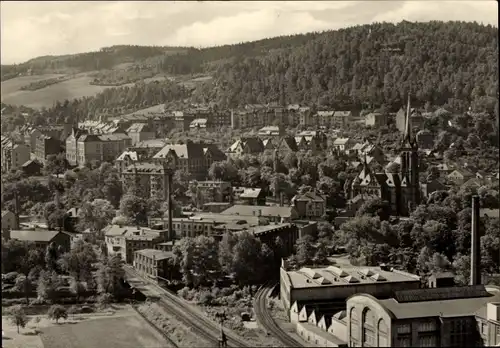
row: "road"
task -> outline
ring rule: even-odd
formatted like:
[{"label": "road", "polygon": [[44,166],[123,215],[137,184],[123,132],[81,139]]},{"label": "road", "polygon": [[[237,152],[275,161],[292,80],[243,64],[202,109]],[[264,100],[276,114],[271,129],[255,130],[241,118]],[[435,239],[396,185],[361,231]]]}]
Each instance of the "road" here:
[{"label": "road", "polygon": [[267,307],[267,299],[273,288],[277,284],[268,283],[260,288],[256,295],[254,299],[254,309],[257,320],[263,327],[266,331],[274,336],[280,340],[285,346],[290,347],[300,347],[304,345],[297,341],[280,328],[276,321],[272,317]]},{"label": "road", "polygon": [[[220,336],[220,325],[207,318],[201,311],[175,295],[159,286],[155,283],[140,276],[131,266],[125,265],[124,268],[127,278],[138,290],[145,292],[146,296],[156,293],[158,296],[151,296],[158,298],[157,304],[165,309],[169,313],[188,327],[197,335],[205,340],[214,347],[218,347],[218,340]],[[225,327],[224,329],[227,339],[227,343],[228,347],[253,347],[251,345]],[[142,285],[137,286],[138,282]]]}]

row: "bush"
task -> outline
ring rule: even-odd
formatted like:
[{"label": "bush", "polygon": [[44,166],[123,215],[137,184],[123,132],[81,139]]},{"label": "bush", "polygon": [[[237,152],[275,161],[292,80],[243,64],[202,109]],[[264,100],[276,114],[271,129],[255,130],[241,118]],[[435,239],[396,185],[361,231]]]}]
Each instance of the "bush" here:
[{"label": "bush", "polygon": [[19,275],[19,273],[17,272],[10,272],[2,276],[2,281],[3,283],[14,284],[16,280]]},{"label": "bush", "polygon": [[52,319],[56,321],[57,324],[59,322],[57,321],[61,318],[67,319],[68,314],[66,310],[63,306],[59,305],[52,305],[49,309],[47,314],[49,319]]},{"label": "bush", "polygon": [[197,303],[204,305],[211,305],[214,298],[214,297],[211,292],[207,290],[204,290],[197,294]]}]

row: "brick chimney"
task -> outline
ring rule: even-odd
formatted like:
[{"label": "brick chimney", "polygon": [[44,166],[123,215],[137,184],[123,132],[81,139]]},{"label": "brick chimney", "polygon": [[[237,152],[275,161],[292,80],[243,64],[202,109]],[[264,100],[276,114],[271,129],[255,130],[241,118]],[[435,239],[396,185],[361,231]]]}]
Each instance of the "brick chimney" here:
[{"label": "brick chimney", "polygon": [[480,249],[480,242],[479,229],[480,215],[479,211],[480,205],[479,200],[479,196],[472,196],[472,207],[471,230],[471,258],[470,281],[470,285],[477,285],[481,284]]}]

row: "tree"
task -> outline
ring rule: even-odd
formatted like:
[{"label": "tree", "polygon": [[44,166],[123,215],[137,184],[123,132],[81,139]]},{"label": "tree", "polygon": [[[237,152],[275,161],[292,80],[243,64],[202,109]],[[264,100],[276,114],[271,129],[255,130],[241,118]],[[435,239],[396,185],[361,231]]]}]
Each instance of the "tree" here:
[{"label": "tree", "polygon": [[70,314],[74,320],[74,315],[79,313],[79,309],[76,305],[72,305],[68,310],[67,312],[69,316]]},{"label": "tree", "polygon": [[128,219],[132,224],[140,226],[146,226],[148,222],[148,205],[146,200],[140,197],[128,194],[123,196],[120,203],[120,214]]},{"label": "tree", "polygon": [[374,198],[368,200],[361,205],[356,214],[358,216],[368,215],[373,217],[378,216],[382,222],[383,221],[388,220],[390,216],[390,207],[389,203],[378,198]]},{"label": "tree", "polygon": [[53,270],[52,272],[43,270],[40,274],[37,285],[37,294],[39,299],[44,300],[50,300],[53,304],[57,298],[57,291],[61,284],[59,276]]},{"label": "tree", "polygon": [[312,244],[314,239],[309,235],[304,235],[296,241],[296,245],[295,245],[297,261],[299,266],[302,266],[311,264],[313,260],[312,259],[314,253],[314,249]]},{"label": "tree", "polygon": [[70,251],[62,255],[58,261],[59,267],[62,271],[66,272],[77,281],[83,281],[87,280],[91,277],[92,267],[93,263],[97,261],[97,257],[93,245],[82,240],[78,240]]},{"label": "tree", "polygon": [[232,233],[228,231],[223,234],[221,241],[219,243],[218,255],[219,259],[219,263],[223,272],[228,275],[232,274],[233,267],[232,263],[233,257],[233,249],[237,241],[237,237],[232,234]]},{"label": "tree", "polygon": [[114,208],[110,202],[106,200],[100,199],[96,199],[91,202],[83,204],[79,212],[79,219],[78,228],[80,231],[84,231],[88,229],[92,232],[99,232],[105,227],[111,223],[116,214]]},{"label": "tree", "polygon": [[32,292],[34,287],[32,282],[30,278],[23,274],[19,274],[17,278],[16,279],[15,288],[19,291],[23,292],[25,296],[27,306],[28,304],[29,306],[29,296],[31,292]]},{"label": "tree", "polygon": [[240,234],[239,233],[237,242],[234,246],[233,251],[233,271],[235,278],[240,285],[250,285],[259,282],[263,275],[263,274],[254,271],[262,267],[261,258],[262,244],[254,235],[248,232],[244,232]]},{"label": "tree", "polygon": [[51,242],[48,246],[46,250],[45,258],[45,262],[47,266],[48,270],[55,271],[59,270],[58,269],[57,261],[58,259],[58,252],[57,247],[55,243]]},{"label": "tree", "polygon": [[119,256],[113,256],[99,266],[97,273],[97,278],[98,292],[102,294],[102,293],[106,293],[111,295],[115,297],[119,296],[122,290],[122,282],[121,282],[124,277],[124,271],[122,266],[123,262]]},{"label": "tree", "polygon": [[17,333],[19,334],[20,330],[19,330],[21,326],[21,328],[25,328],[25,327],[28,322],[28,318],[25,312],[23,307],[20,305],[15,305],[10,307],[8,311],[11,318],[12,323],[17,326]]},{"label": "tree", "polygon": [[54,320],[58,323],[58,320],[62,318],[67,320],[68,314],[67,310],[62,306],[60,305],[52,305],[49,309],[47,314],[48,318]]},{"label": "tree", "polygon": [[46,161],[43,169],[46,175],[51,175],[56,174],[54,175],[62,174],[65,172],[68,167],[68,164],[64,153],[59,153],[61,154],[47,156],[47,160]]},{"label": "tree", "polygon": [[323,241],[319,241],[316,247],[316,250],[314,258],[314,262],[319,265],[324,265],[328,264],[328,254],[327,250],[326,245]]}]

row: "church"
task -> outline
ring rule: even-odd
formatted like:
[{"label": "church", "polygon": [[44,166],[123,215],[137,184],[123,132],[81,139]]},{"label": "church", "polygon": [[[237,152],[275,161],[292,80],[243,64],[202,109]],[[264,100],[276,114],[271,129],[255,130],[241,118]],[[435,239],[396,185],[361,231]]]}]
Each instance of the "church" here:
[{"label": "church", "polygon": [[349,201],[359,200],[360,197],[377,197],[390,203],[391,211],[391,215],[402,216],[407,216],[420,204],[421,192],[421,188],[419,182],[419,162],[418,145],[416,139],[412,134],[410,114],[410,98],[408,98],[405,129],[400,148],[400,173],[374,173],[370,168],[365,155],[362,172],[351,181],[347,181],[344,187],[346,195]]}]

